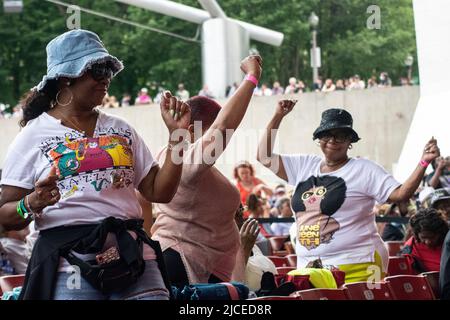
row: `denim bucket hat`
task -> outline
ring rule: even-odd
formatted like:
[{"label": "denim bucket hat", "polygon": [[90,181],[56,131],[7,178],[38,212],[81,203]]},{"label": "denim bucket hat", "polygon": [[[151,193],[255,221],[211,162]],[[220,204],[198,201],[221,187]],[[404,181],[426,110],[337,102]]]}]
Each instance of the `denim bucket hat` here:
[{"label": "denim bucket hat", "polygon": [[47,56],[47,73],[39,84],[35,87],[39,92],[43,90],[49,80],[59,79],[59,77],[76,78],[81,76],[94,64],[99,63],[110,62],[113,69],[113,76],[117,75],[124,67],[121,61],[108,53],[98,35],[90,31],[80,29],[76,29],[64,33],[58,36],[49,42],[46,48]]},{"label": "denim bucket hat", "polygon": [[314,131],[313,136],[313,140],[318,139],[322,133],[334,129],[344,129],[348,130],[351,134],[351,143],[357,142],[361,139],[353,128],[353,119],[350,113],[342,109],[335,108],[326,110],[322,113],[322,117],[321,122],[318,128]]}]

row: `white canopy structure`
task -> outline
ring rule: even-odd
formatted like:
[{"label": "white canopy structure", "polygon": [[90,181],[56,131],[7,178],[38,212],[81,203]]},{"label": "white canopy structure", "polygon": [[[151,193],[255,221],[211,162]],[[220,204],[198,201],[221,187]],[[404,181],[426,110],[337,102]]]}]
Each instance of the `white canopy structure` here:
[{"label": "white canopy structure", "polygon": [[414,12],[421,87],[421,96],[397,165],[394,168],[394,176],[400,181],[405,181],[418,163],[426,143],[433,135],[437,140],[443,156],[450,155],[450,90],[448,78],[450,71],[450,21],[448,17],[450,10],[450,0],[413,0]]},{"label": "white canopy structure", "polygon": [[202,25],[202,53],[203,81],[209,88],[216,98],[221,98],[225,96],[226,87],[231,85],[235,82],[239,83],[242,79],[242,74],[240,70],[240,61],[249,54],[249,44],[251,39],[275,46],[281,45],[284,36],[282,33],[248,23],[228,18],[219,5],[215,0],[198,0],[201,5],[205,10],[195,8],[167,0],[114,0],[119,2],[139,7],[148,10],[194,23]]}]

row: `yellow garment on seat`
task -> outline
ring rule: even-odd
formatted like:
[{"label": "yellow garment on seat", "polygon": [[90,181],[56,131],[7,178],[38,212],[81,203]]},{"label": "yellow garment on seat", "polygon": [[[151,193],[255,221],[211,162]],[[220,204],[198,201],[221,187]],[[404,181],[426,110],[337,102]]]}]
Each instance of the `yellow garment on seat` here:
[{"label": "yellow garment on seat", "polygon": [[315,288],[325,288],[336,289],[337,285],[333,275],[331,271],[327,269],[309,268],[302,268],[290,271],[288,274],[293,276],[298,275],[308,275],[310,276],[309,280]]},{"label": "yellow garment on seat", "polygon": [[375,251],[375,262],[352,264],[346,264],[337,266],[339,269],[345,272],[345,283],[361,282],[366,281],[372,276],[377,276],[374,273],[373,269],[378,270],[381,278],[375,281],[381,281],[385,277],[385,273],[383,272],[382,261],[381,256]]}]

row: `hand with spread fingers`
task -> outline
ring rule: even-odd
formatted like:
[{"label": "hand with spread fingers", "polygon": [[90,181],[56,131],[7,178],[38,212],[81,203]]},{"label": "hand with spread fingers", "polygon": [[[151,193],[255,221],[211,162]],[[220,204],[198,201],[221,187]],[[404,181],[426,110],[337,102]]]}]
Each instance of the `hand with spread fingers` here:
[{"label": "hand with spread fingers", "polygon": [[59,201],[61,197],[57,183],[59,177],[57,174],[56,167],[52,166],[52,167],[47,177],[36,182],[34,191],[29,196],[29,204],[34,212],[40,212],[46,207],[51,206],[55,204]]},{"label": "hand with spread fingers", "polygon": [[421,160],[427,162],[427,163],[431,163],[432,161],[440,156],[440,150],[437,144],[437,140],[433,137],[432,137],[425,146]]},{"label": "hand with spread fingers", "polygon": [[242,226],[240,230],[241,245],[243,250],[247,257],[249,256],[256,241],[259,231],[258,221],[253,219],[247,219]]},{"label": "hand with spread fingers", "polygon": [[184,102],[178,99],[169,92],[171,91],[165,91],[162,96],[160,104],[162,117],[170,133],[171,133],[178,129],[187,129],[190,123],[191,111],[189,106]]},{"label": "hand with spread fingers", "polygon": [[285,100],[280,100],[278,103],[276,110],[276,114],[280,115],[284,117],[285,116],[292,111],[298,100],[293,100],[287,99]]}]

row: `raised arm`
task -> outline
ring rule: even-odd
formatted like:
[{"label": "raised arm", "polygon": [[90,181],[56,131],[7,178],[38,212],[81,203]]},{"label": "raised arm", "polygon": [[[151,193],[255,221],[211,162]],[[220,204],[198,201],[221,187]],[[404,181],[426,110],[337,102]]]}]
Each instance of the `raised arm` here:
[{"label": "raised arm", "polygon": [[[203,153],[208,152],[208,156],[212,156],[215,161],[224,151],[232,135],[240,124],[246,112],[256,86],[251,80],[243,80],[239,87],[230,99],[228,100],[219,113],[211,126],[206,132],[202,138],[203,144]],[[262,58],[257,55],[251,55],[241,61],[241,70],[248,76],[259,81],[262,71]],[[214,148],[208,145],[214,142]],[[214,150],[214,154],[209,154],[213,148]]]},{"label": "raised arm", "polygon": [[426,145],[420,162],[415,169],[408,179],[402,185],[392,192],[388,200],[391,202],[400,202],[409,200],[412,196],[419,186],[425,173],[427,164],[431,163],[434,159],[440,156],[440,151],[437,145],[437,140],[433,137]]},{"label": "raised arm", "polygon": [[439,184],[439,179],[442,174],[443,171],[446,166],[446,160],[443,158],[441,157],[435,161],[437,161],[437,164],[436,169],[433,175],[428,184],[435,189],[436,189]]},{"label": "raised arm", "polygon": [[282,100],[278,102],[278,104],[275,113],[267,126],[265,131],[259,143],[257,153],[257,160],[263,165],[268,168],[283,180],[287,181],[288,179],[284,166],[281,159],[280,155],[273,152],[273,148],[277,133],[281,123],[284,118],[293,108],[297,102],[297,100]]},{"label": "raised arm", "polygon": [[183,150],[182,145],[188,134],[188,128],[190,121],[190,110],[189,106],[171,95],[167,90],[163,95],[160,105],[161,107],[161,114],[166,125],[169,131],[169,146],[167,149],[167,154],[164,162],[161,168],[155,165],[141,182],[138,189],[147,201],[159,203],[167,203],[171,201],[176,192],[181,177],[183,160]]}]

